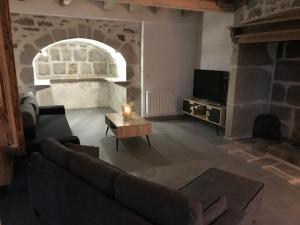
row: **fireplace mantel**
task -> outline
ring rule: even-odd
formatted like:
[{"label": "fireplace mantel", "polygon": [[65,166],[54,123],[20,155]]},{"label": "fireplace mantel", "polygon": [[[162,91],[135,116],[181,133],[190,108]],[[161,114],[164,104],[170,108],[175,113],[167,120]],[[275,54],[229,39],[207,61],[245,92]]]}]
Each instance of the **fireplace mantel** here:
[{"label": "fireplace mantel", "polygon": [[300,9],[296,10],[291,10],[287,12],[284,12],[275,16],[270,17],[258,20],[254,22],[237,25],[230,28],[231,32],[232,41],[235,43],[255,43],[266,42],[285,41],[300,40]]}]

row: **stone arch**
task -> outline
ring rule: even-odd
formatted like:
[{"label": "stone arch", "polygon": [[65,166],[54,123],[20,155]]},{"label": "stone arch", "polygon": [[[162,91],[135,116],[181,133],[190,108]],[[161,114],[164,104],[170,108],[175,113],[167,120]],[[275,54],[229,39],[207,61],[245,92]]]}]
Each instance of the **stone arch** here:
[{"label": "stone arch", "polygon": [[123,83],[115,83],[116,88],[125,87],[127,92],[127,100],[135,103],[137,109],[140,113],[141,97],[141,26],[139,22],[121,21],[116,21],[100,19],[94,19],[72,18],[53,16],[46,16],[23,14],[15,14],[11,14],[14,49],[19,90],[20,93],[35,90],[34,83],[34,79],[32,63],[33,59],[40,50],[53,43],[67,39],[80,38],[90,39],[101,42],[113,48],[124,56],[127,64],[126,72],[127,82]]},{"label": "stone arch", "polygon": [[62,79],[66,80],[70,79],[74,80],[87,79],[104,79],[108,81],[119,82],[123,82],[127,81],[126,74],[126,62],[123,56],[113,48],[103,43],[94,40],[78,38],[68,39],[56,42],[49,45],[40,50],[38,54],[34,58],[32,62],[33,66],[34,80],[34,85],[42,84],[46,84],[50,83],[49,80],[53,80]]}]

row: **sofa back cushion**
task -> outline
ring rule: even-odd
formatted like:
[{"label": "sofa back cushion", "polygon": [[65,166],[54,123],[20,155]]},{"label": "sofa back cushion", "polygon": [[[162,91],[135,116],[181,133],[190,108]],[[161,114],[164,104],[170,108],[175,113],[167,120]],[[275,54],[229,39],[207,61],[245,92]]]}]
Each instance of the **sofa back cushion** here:
[{"label": "sofa back cushion", "polygon": [[146,181],[128,174],[120,174],[115,180],[115,198],[124,205],[147,219],[153,223],[159,225],[202,225],[203,223],[202,207],[200,202],[192,198],[180,193],[157,184]]},{"label": "sofa back cushion", "polygon": [[48,139],[43,139],[41,142],[41,151],[44,156],[48,159],[59,165],[64,168],[68,169],[69,163],[69,158],[73,151],[69,149],[60,143],[56,141],[57,140],[50,138],[46,138]]},{"label": "sofa back cushion", "polygon": [[21,106],[21,110],[23,126],[24,128],[31,127],[36,127],[36,117],[35,112],[32,105],[30,104],[22,104]]},{"label": "sofa back cushion", "polygon": [[71,172],[87,182],[91,185],[108,195],[113,196],[114,194],[114,180],[120,173],[124,173],[120,169],[116,168],[101,160],[93,158],[90,156],[83,153],[75,152],[70,156],[69,166],[70,172]]},{"label": "sofa back cushion", "polygon": [[38,120],[39,122],[39,116],[40,112],[39,111],[39,105],[33,93],[31,92],[30,92],[26,94],[22,97],[21,102],[21,104],[31,104],[35,112],[37,122]]},{"label": "sofa back cushion", "polygon": [[76,152],[79,152],[84,153],[97,159],[99,159],[99,147],[87,146],[78,144],[70,143],[64,143],[65,146],[71,149]]}]

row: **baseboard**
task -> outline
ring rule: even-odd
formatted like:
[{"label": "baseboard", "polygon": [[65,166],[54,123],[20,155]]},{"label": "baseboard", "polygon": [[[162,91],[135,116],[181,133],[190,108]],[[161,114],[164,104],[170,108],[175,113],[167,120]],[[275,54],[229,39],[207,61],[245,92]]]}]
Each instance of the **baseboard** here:
[{"label": "baseboard", "polygon": [[157,116],[145,117],[145,119],[150,120],[156,120],[160,121],[167,120],[175,120],[182,119],[184,115],[183,114],[181,115],[173,115],[161,116]]}]

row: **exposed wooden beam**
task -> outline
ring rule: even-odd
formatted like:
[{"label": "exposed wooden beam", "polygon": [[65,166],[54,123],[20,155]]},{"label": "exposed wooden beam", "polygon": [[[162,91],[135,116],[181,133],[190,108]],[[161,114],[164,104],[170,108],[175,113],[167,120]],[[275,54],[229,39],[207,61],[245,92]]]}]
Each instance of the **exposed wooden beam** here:
[{"label": "exposed wooden beam", "polygon": [[[211,0],[116,0],[115,3],[129,4],[134,5],[139,5],[149,7],[169,8],[174,9],[178,9],[196,11],[223,11],[225,10],[219,7]],[[113,1],[111,0],[103,0],[101,1],[108,2]]]}]

